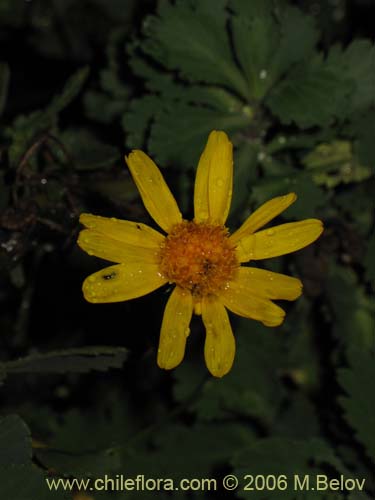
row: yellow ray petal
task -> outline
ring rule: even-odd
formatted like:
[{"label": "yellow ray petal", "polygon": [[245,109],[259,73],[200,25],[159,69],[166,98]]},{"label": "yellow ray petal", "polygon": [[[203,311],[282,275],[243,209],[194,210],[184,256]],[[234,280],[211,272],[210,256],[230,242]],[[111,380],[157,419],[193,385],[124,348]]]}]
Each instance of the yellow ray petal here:
[{"label": "yellow ray petal", "polygon": [[302,221],[283,224],[242,237],[238,242],[236,252],[239,262],[245,262],[252,260],[264,259],[284,255],[302,249],[316,240],[321,234],[324,228],[322,222],[316,219],[307,219]]},{"label": "yellow ray petal", "polygon": [[143,202],[150,215],[161,228],[168,232],[172,226],[181,222],[182,217],[175,199],[168,187],[160,171],[152,159],[140,150],[134,150],[125,158],[133,178],[141,195]]},{"label": "yellow ray petal", "polygon": [[156,265],[147,263],[138,263],[136,264],[119,264],[105,268],[91,275],[85,279],[82,287],[84,296],[88,302],[97,303],[119,302],[139,297],[149,293],[166,283],[166,279],[161,276]]},{"label": "yellow ray petal", "polygon": [[85,229],[80,232],[77,243],[87,253],[111,262],[122,263],[128,262],[133,263],[140,263],[144,262],[156,264],[159,250],[159,246],[153,247],[145,247],[127,244],[121,241],[113,239],[97,231],[89,229]]},{"label": "yellow ray petal", "polygon": [[235,341],[227,313],[223,304],[217,300],[213,300],[205,297],[202,301],[202,317],[206,330],[206,338],[204,350],[205,358],[207,367],[213,376],[217,377],[221,377],[229,372],[233,364],[235,353]]},{"label": "yellow ray petal", "polygon": [[233,161],[232,144],[225,133],[221,131],[212,131],[209,136],[206,146],[200,158],[196,174],[194,196],[194,201],[195,221],[200,222],[208,221],[215,223],[224,224],[227,218],[229,212],[232,194],[233,176]]},{"label": "yellow ray petal", "polygon": [[190,332],[189,327],[193,310],[193,301],[191,293],[185,291],[176,286],[169,299],[165,309],[161,330],[158,353],[157,362],[159,367],[165,369],[172,369],[181,363],[185,352],[186,340]]},{"label": "yellow ray petal", "polygon": [[286,313],[278,306],[268,299],[252,294],[251,290],[244,286],[244,283],[241,279],[241,282],[232,281],[227,289],[221,294],[221,299],[226,307],[234,313],[244,317],[260,321],[265,325],[272,327],[280,325],[283,321]]},{"label": "yellow ray petal", "polygon": [[80,221],[86,228],[94,230],[112,239],[128,244],[142,247],[153,248],[159,247],[164,240],[164,236],[150,227],[144,224],[130,221],[104,217],[83,213],[80,217]]},{"label": "yellow ray petal", "polygon": [[248,294],[275,300],[279,299],[286,300],[295,300],[302,294],[302,284],[299,279],[282,274],[268,271],[261,269],[249,267],[240,267],[237,273],[237,275],[232,285],[245,290]]},{"label": "yellow ray petal", "polygon": [[233,243],[238,243],[239,240],[245,236],[253,233],[276,217],[290,206],[297,198],[296,193],[289,193],[287,195],[276,197],[263,204],[249,216],[245,222],[241,225],[239,229],[232,234],[230,238]]}]

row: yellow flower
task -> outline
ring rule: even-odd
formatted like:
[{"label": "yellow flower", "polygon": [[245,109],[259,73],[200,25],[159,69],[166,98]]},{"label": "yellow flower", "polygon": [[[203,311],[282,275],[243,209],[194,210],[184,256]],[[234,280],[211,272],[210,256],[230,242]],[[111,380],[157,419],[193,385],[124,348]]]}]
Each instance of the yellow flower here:
[{"label": "yellow flower", "polygon": [[240,265],[249,261],[279,256],[301,249],[316,240],[324,229],[320,220],[311,219],[279,225],[269,229],[257,231],[282,212],[296,200],[296,195],[292,193],[272,199],[258,208],[231,236],[225,225],[231,202],[233,177],[232,145],[224,131],[212,131],[198,164],[194,193],[194,221],[187,221],[183,219],[176,202],[157,166],[146,154],[138,150],[131,152],[126,161],[147,210],[166,236],[144,224],[86,214],[81,214],[80,221],[86,228],[79,235],[78,244],[86,252],[116,264],[93,274],[84,281],[83,292],[86,300],[93,303],[101,303],[123,301],[142,296],[168,283],[176,284],[166,305],[162,323],[157,360],[159,367],[170,370],[180,364],[184,356],[192,313],[201,315],[206,329],[204,353],[207,366],[212,375],[220,378],[231,370],[235,354],[235,342],[228,316],[227,309],[241,316],[257,320],[268,326],[279,326],[282,322],[286,313],[274,303],[274,299],[296,300],[302,292],[301,280],[281,274]]}]

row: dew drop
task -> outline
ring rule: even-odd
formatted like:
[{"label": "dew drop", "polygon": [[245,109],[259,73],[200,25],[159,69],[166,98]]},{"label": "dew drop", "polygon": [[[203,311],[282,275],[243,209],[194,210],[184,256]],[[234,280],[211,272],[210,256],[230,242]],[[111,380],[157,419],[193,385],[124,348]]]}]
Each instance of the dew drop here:
[{"label": "dew drop", "polygon": [[273,236],[275,234],[275,230],[273,229],[267,229],[266,231],[266,235],[269,236]]},{"label": "dew drop", "polygon": [[106,273],[102,275],[102,279],[107,281],[112,279],[116,277],[116,273],[114,272],[109,272],[111,273]]},{"label": "dew drop", "polygon": [[222,187],[224,184],[224,182],[222,178],[217,178],[216,180],[216,184],[218,187]]},{"label": "dew drop", "polygon": [[187,338],[190,334],[190,329],[188,326],[186,329],[185,327],[184,334]]},{"label": "dew drop", "polygon": [[267,70],[263,69],[264,70],[261,70],[259,74],[259,78],[262,80],[266,79],[268,75]]}]

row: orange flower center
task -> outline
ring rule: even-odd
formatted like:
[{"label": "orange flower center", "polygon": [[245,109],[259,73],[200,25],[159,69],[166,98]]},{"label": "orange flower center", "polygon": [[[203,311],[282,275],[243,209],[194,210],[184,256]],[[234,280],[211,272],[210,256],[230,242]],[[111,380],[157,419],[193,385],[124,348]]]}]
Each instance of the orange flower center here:
[{"label": "orange flower center", "polygon": [[197,298],[208,295],[217,295],[233,277],[235,272],[239,265],[235,253],[235,247],[230,244],[228,231],[224,226],[184,221],[176,225],[165,239],[160,252],[160,271],[168,280],[189,291]]}]

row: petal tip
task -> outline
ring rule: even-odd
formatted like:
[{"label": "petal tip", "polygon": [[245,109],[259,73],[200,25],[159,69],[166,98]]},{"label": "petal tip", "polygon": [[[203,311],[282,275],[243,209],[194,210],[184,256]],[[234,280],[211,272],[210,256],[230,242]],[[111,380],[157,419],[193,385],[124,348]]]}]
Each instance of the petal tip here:
[{"label": "petal tip", "polygon": [[81,213],[79,217],[79,222],[86,227],[89,227],[90,222],[90,218],[93,217],[92,214],[86,213]]},{"label": "petal tip", "polygon": [[279,310],[280,314],[280,315],[275,316],[271,319],[268,321],[262,321],[263,325],[269,327],[277,327],[281,325],[284,321],[286,316],[286,312],[280,308]]}]

